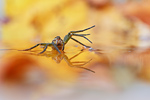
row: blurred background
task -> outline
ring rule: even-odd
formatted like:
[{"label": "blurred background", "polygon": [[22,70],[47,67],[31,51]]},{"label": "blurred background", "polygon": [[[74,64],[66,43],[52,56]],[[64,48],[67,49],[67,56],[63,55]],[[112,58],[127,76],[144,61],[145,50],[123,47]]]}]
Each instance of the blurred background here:
[{"label": "blurred background", "polygon": [[[150,40],[150,0],[0,0],[0,100],[94,100],[146,100],[150,100]],[[93,43],[91,44],[86,40],[80,37],[74,37],[79,41],[91,47],[92,48],[85,48],[81,45],[71,40],[65,45],[65,53],[60,55],[49,47],[46,52],[40,55],[36,55],[44,49],[40,47],[38,47],[30,51],[17,51],[29,48],[38,43],[51,43],[55,36],[59,36],[63,39],[69,32],[84,29],[95,25],[95,27],[80,34],[91,34],[87,36]],[[80,68],[82,67],[87,68],[95,72],[96,73]]]}]

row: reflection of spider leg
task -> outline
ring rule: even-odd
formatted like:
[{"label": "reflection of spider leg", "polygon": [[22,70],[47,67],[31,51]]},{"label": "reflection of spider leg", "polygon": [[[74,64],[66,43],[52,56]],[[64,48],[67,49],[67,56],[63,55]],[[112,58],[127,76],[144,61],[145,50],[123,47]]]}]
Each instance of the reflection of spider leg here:
[{"label": "reflection of spider leg", "polygon": [[85,63],[85,61],[77,61],[75,62],[71,62],[74,63]]},{"label": "reflection of spider leg", "polygon": [[[73,66],[83,66],[90,62],[92,59],[89,59],[91,60],[84,62],[86,61],[76,62],[71,62],[72,64],[75,63],[77,64],[78,63],[80,64],[76,65]],[[84,64],[81,64],[82,63]]]},{"label": "reflection of spider leg", "polygon": [[[92,70],[84,67],[81,66],[83,66],[89,62],[88,60],[87,62],[86,62],[83,64],[73,65],[72,62],[68,62],[70,63],[68,65],[72,67],[75,67],[84,69],[92,72],[94,73],[96,72]],[[91,60],[90,59],[90,61],[91,61]]]},{"label": "reflection of spider leg", "polygon": [[[71,62],[72,64],[75,63],[80,63],[80,66],[82,66],[86,64],[92,60],[91,58],[89,61],[85,62],[86,61],[81,61]],[[80,52],[69,59],[68,60],[70,61],[82,53],[84,52],[82,51]],[[81,64],[82,63],[84,64]]]},{"label": "reflection of spider leg", "polygon": [[84,65],[90,62],[92,59],[88,60],[90,61],[76,61],[71,63],[81,63],[79,64],[84,63]]},{"label": "reflection of spider leg", "polygon": [[[92,70],[84,67],[79,67],[78,65],[78,68],[81,68],[92,72],[94,73],[96,72]],[[75,65],[74,67],[76,67]]]},{"label": "reflection of spider leg", "polygon": [[82,53],[84,51],[82,51],[80,52],[69,59],[70,60],[76,57]]},{"label": "reflection of spider leg", "polygon": [[[84,69],[92,72],[95,73],[94,71],[84,67],[81,66],[83,66],[91,61],[91,60],[88,61],[83,63],[82,61],[83,64],[81,64],[73,65],[74,62],[72,63],[65,54],[64,56],[64,59],[70,67],[75,67]],[[82,62],[77,62],[80,63]],[[76,61],[75,63],[77,63]],[[76,56],[75,55],[75,57],[76,57]]]},{"label": "reflection of spider leg", "polygon": [[59,53],[61,54],[61,53],[56,44],[52,41],[52,44]]},{"label": "reflection of spider leg", "polygon": [[90,48],[90,46],[86,46],[86,45],[73,38],[71,36],[71,39],[80,44],[88,48]]},{"label": "reflection of spider leg", "polygon": [[74,61],[76,62],[72,62],[72,64],[82,64],[86,62],[84,61]]}]

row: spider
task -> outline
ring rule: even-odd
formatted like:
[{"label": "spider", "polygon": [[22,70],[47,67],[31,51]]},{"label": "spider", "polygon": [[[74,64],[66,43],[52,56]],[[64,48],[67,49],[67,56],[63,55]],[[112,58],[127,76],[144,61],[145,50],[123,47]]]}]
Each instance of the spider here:
[{"label": "spider", "polygon": [[90,48],[90,46],[86,46],[86,45],[73,38],[72,36],[77,36],[82,37],[89,41],[91,43],[92,43],[89,39],[84,36],[91,35],[89,34],[75,34],[77,33],[85,31],[90,29],[96,26],[94,25],[90,27],[82,30],[75,31],[71,31],[65,36],[63,40],[59,37],[61,36],[56,36],[52,41],[51,43],[39,43],[32,47],[27,49],[21,50],[23,51],[27,51],[32,49],[40,45],[43,46],[44,46],[44,50],[38,54],[41,54],[45,52],[48,46],[52,47],[53,50],[55,50],[55,49],[61,54],[60,50],[64,51],[65,46],[70,39],[71,39],[80,44],[88,48]]}]

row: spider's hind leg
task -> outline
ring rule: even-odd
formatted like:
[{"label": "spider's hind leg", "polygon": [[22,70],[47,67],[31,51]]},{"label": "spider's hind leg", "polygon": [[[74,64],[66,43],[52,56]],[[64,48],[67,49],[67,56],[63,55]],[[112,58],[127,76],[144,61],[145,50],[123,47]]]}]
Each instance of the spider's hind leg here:
[{"label": "spider's hind leg", "polygon": [[36,44],[36,45],[27,49],[21,50],[18,51],[27,51],[31,50],[40,45],[41,44]]},{"label": "spider's hind leg", "polygon": [[40,45],[44,45],[43,46],[47,45],[47,43],[39,43],[35,45],[34,46],[27,49],[21,50],[18,51],[28,51],[33,49]]}]

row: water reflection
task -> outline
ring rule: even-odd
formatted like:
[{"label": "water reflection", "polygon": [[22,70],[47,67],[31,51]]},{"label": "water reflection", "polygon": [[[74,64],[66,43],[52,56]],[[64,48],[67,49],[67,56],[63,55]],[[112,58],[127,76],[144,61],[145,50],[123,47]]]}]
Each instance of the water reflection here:
[{"label": "water reflection", "polygon": [[67,66],[74,67],[75,67],[87,70],[94,73],[96,72],[92,70],[84,67],[83,66],[89,63],[92,59],[91,59],[87,61],[70,61],[72,60],[78,56],[85,51],[83,50],[80,51],[80,52],[69,58],[65,52],[62,52],[61,55],[58,51],[54,50],[51,50],[53,51],[46,52],[42,54],[38,54],[34,52],[32,53],[27,53],[27,54],[39,56],[44,56],[50,58],[51,57],[56,63],[60,63],[64,58],[65,62],[69,65]]}]

